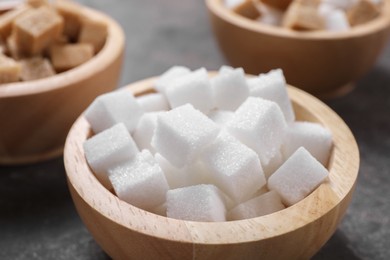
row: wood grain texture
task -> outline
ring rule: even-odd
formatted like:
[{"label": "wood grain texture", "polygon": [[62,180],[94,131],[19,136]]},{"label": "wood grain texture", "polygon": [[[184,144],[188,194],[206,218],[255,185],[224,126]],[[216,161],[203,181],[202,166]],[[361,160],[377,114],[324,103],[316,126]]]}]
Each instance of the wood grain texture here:
[{"label": "wood grain texture", "polygon": [[243,67],[246,72],[253,74],[263,73],[275,68],[282,68],[285,74],[288,83],[318,96],[328,96],[340,94],[336,91],[341,87],[356,80],[367,72],[371,68],[387,42],[390,30],[390,0],[385,0],[381,10],[381,15],[370,22],[352,28],[345,32],[314,31],[310,32],[300,32],[282,28],[264,25],[256,21],[244,17],[232,12],[223,6],[223,1],[219,0],[206,0],[212,27],[220,49],[232,66],[237,67]]},{"label": "wood grain texture", "polygon": [[14,164],[35,162],[44,160],[61,155],[66,136],[71,126],[84,109],[100,94],[113,90],[117,87],[121,70],[124,48],[125,36],[118,23],[104,14],[82,6],[82,12],[85,16],[104,21],[108,24],[108,36],[104,47],[100,52],[87,62],[73,69],[48,78],[24,82],[0,85],[0,120],[2,124],[0,130],[0,164]]},{"label": "wood grain texture", "polygon": [[[294,87],[289,87],[288,91],[293,103],[297,119],[318,122],[330,129],[333,135],[334,145],[328,167],[330,174],[329,179],[303,200],[288,208],[272,214],[245,220],[214,223],[184,221],[164,217],[147,212],[122,201],[101,185],[89,168],[84,156],[83,143],[92,133],[89,125],[83,116],[79,117],[69,132],[64,151],[64,161],[67,174],[69,188],[78,212],[87,227],[95,239],[108,254],[115,259],[307,259],[317,252],[335,231],[343,216],[351,200],[359,168],[359,154],[356,142],[350,130],[338,115],[316,98]],[[138,95],[150,92],[154,78],[128,85],[128,90]]]}]

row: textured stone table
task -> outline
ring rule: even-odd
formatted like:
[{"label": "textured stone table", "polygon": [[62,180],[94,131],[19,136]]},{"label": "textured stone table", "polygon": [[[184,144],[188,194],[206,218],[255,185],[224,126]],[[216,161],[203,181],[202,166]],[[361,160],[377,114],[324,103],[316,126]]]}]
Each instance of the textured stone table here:
[{"label": "textured stone table", "polygon": [[[335,234],[313,259],[390,259],[390,42],[373,69],[358,82],[355,90],[347,96],[326,102],[349,124],[360,146],[361,164],[357,187],[353,201],[342,223]],[[34,165],[11,167],[0,166],[0,259],[104,259],[108,258],[92,238],[77,215],[67,189],[63,162],[60,158],[47,162]],[[210,30],[205,5],[202,0],[163,1],[145,0],[141,1],[131,0],[82,0],[86,5],[103,10],[121,23],[127,36],[126,59],[120,86],[148,77],[160,74],[172,65],[181,64],[194,69],[203,66],[209,69],[218,69],[225,61],[218,50]]]}]

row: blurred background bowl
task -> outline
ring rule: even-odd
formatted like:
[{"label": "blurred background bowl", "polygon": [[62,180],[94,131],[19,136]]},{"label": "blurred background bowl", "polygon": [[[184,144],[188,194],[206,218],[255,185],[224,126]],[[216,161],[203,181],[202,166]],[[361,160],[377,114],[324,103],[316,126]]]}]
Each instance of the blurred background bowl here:
[{"label": "blurred background bowl", "polygon": [[86,17],[107,22],[108,33],[104,47],[90,60],[68,71],[57,74],[51,77],[31,81],[3,84],[0,87],[0,164],[16,164],[37,162],[60,156],[62,152],[66,136],[71,126],[80,114],[98,95],[115,89],[119,81],[123,58],[125,37],[122,29],[118,23],[103,13],[81,6],[81,11]]},{"label": "blurred background bowl", "polygon": [[[350,130],[339,116],[321,101],[303,91],[290,86],[288,90],[298,120],[302,120],[321,123],[332,132],[334,145],[328,167],[329,171],[329,180],[321,185],[307,197],[296,204],[283,210],[267,215],[255,218],[237,221],[212,223],[177,220],[153,214],[133,206],[121,200],[114,194],[102,186],[89,167],[84,156],[83,144],[92,134],[91,128],[84,116],[80,116],[71,129],[67,138],[64,153],[64,160],[69,189],[76,208],[82,220],[98,244],[114,259],[308,259],[319,250],[335,231],[350,203],[357,178],[359,165],[359,154],[357,144]],[[152,86],[155,79],[149,79],[126,86],[136,95],[152,92]]]},{"label": "blurred background bowl", "polygon": [[238,14],[225,7],[223,0],[206,0],[212,27],[220,49],[230,64],[235,67],[243,67],[246,72],[252,74],[263,73],[275,68],[283,69],[288,83],[320,97],[330,97],[342,95],[352,88],[352,84],[370,69],[386,44],[390,31],[390,0],[383,0],[381,15],[373,20],[364,24],[353,27],[349,30],[344,32],[316,31],[304,32],[291,30],[274,26],[265,25]]}]

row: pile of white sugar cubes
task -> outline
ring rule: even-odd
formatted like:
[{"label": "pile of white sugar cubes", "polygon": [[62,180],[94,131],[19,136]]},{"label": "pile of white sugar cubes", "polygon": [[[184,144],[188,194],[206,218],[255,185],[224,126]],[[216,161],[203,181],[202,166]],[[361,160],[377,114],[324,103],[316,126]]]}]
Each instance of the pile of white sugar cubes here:
[{"label": "pile of white sugar cubes", "polygon": [[253,19],[265,24],[287,28],[300,31],[315,30],[344,31],[349,29],[354,26],[366,23],[372,20],[380,15],[383,0],[224,0],[225,6],[239,14],[251,19]]},{"label": "pile of white sugar cubes", "polygon": [[195,221],[222,221],[252,218],[275,212],[300,201],[327,179],[329,173],[325,167],[328,163],[332,146],[331,132],[318,123],[296,121],[283,73],[279,68],[258,76],[246,76],[242,68],[222,66],[218,72],[211,75],[203,68],[193,71],[183,66],[173,66],[154,81],[155,92],[134,97],[130,89],[122,89],[99,96],[83,113],[95,134],[84,142],[85,156],[90,167],[99,181],[108,189],[112,190],[122,200],[147,211],[172,218]]}]

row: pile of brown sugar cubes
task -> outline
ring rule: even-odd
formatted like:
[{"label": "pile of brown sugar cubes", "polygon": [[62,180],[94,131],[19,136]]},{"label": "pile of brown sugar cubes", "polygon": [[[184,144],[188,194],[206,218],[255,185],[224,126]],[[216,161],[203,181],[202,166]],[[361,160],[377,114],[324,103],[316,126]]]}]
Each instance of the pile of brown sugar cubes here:
[{"label": "pile of brown sugar cubes", "polygon": [[0,14],[0,84],[22,81],[27,81],[39,79],[51,76],[74,68],[82,64],[90,59],[103,48],[107,35],[107,25],[104,21],[88,18],[83,14],[83,10],[80,5],[71,1],[61,0],[57,0],[51,4],[44,0],[29,0],[24,3],[18,5],[12,9]]},{"label": "pile of brown sugar cubes", "polygon": [[235,12],[248,18],[256,20],[263,24],[278,26],[299,31],[325,30],[330,31],[344,31],[349,29],[354,26],[366,23],[379,16],[383,0],[225,0],[224,4]]}]

